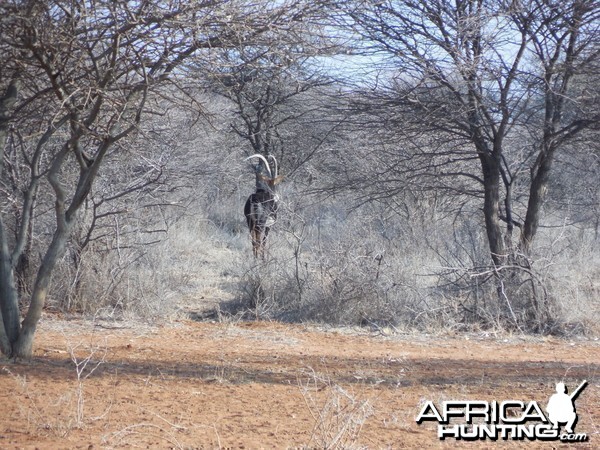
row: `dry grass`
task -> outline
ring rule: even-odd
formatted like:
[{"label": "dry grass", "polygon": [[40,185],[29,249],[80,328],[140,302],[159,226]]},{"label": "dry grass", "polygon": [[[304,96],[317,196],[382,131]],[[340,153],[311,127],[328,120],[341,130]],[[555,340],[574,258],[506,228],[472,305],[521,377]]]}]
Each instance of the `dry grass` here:
[{"label": "dry grass", "polygon": [[[64,309],[74,309],[107,318],[137,317],[150,320],[171,320],[185,316],[200,319],[226,320],[259,319],[382,327],[453,330],[535,331],[565,333],[597,333],[600,262],[597,255],[600,245],[591,232],[582,232],[572,227],[543,229],[538,237],[538,251],[530,270],[537,290],[544,293],[545,315],[535,318],[521,318],[528,305],[527,283],[517,279],[513,286],[506,284],[500,297],[487,264],[488,255],[482,230],[477,223],[460,222],[432,211],[421,211],[415,206],[412,222],[404,221],[380,206],[368,204],[350,214],[340,207],[340,199],[315,203],[285,186],[278,221],[269,235],[267,258],[263,261],[253,259],[242,213],[245,196],[253,187],[244,185],[227,189],[227,182],[244,179],[230,174],[226,180],[208,184],[210,192],[186,208],[186,213],[173,222],[160,242],[144,248],[123,249],[102,256],[92,251],[86,254],[77,274],[65,269],[56,276],[71,292],[77,284],[77,295],[55,293],[54,298],[73,299]],[[75,274],[77,283],[70,281]]]},{"label": "dry grass", "polygon": [[310,368],[303,376],[299,376],[298,382],[299,388],[305,403],[314,421],[314,425],[308,446],[326,449],[346,449],[359,448],[357,443],[363,426],[368,419],[374,414],[371,402],[367,399],[359,399],[357,395],[350,392],[332,381],[328,376],[318,374]]}]

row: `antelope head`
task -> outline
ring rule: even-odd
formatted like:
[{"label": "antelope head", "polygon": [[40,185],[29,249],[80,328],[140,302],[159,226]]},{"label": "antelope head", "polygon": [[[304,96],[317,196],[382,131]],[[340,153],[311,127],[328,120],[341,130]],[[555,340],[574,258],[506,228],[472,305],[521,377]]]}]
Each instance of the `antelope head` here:
[{"label": "antelope head", "polygon": [[[256,190],[269,192],[275,196],[275,200],[279,200],[274,187],[282,181],[284,177],[278,174],[278,166],[276,158],[272,155],[268,154],[268,158],[273,161],[273,168],[262,154],[254,154],[245,159],[248,160],[257,158],[262,162],[254,167],[256,175]],[[264,171],[260,169],[262,164]]]}]

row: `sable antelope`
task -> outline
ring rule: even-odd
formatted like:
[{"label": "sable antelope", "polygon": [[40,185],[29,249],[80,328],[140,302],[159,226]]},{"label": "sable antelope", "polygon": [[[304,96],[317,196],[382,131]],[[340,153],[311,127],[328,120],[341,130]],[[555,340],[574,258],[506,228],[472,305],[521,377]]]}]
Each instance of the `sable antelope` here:
[{"label": "sable antelope", "polygon": [[256,176],[256,192],[250,195],[244,207],[244,212],[250,232],[254,256],[256,257],[261,256],[264,260],[264,253],[267,236],[270,228],[275,223],[276,219],[279,197],[276,192],[276,185],[282,181],[283,177],[278,175],[277,170],[277,162],[274,156],[270,155],[268,157],[273,160],[273,173],[266,158],[263,155],[255,154],[245,159],[259,158],[262,162],[262,165],[269,176],[262,173],[260,162],[255,168]]}]

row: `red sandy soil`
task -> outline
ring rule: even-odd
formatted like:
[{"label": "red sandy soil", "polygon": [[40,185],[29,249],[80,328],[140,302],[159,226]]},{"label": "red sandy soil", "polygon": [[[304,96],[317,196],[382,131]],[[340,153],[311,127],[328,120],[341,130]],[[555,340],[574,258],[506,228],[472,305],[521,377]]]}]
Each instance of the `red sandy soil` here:
[{"label": "red sandy soil", "polygon": [[[41,322],[35,342],[35,357],[29,362],[15,362],[0,359],[0,449],[26,448],[320,448],[472,448],[523,447],[523,443],[511,441],[466,442],[453,440],[438,441],[435,422],[416,424],[415,419],[427,399],[437,403],[447,400],[536,400],[543,408],[560,380],[572,389],[585,379],[590,383],[575,401],[579,418],[576,431],[588,433],[589,443],[571,446],[579,448],[600,448],[600,341],[582,338],[570,340],[513,336],[397,334],[262,322],[206,323],[183,321],[156,327],[127,323],[97,323],[48,317]],[[528,448],[570,447],[558,442],[545,443],[526,442]]]}]

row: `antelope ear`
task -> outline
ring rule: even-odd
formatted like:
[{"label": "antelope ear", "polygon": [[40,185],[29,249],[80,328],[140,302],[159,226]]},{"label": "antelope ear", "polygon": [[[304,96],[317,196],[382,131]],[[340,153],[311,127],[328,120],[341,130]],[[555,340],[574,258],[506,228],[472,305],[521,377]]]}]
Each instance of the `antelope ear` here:
[{"label": "antelope ear", "polygon": [[280,175],[276,177],[272,180],[273,185],[279,184],[282,180],[283,182],[284,176],[282,175]]}]

